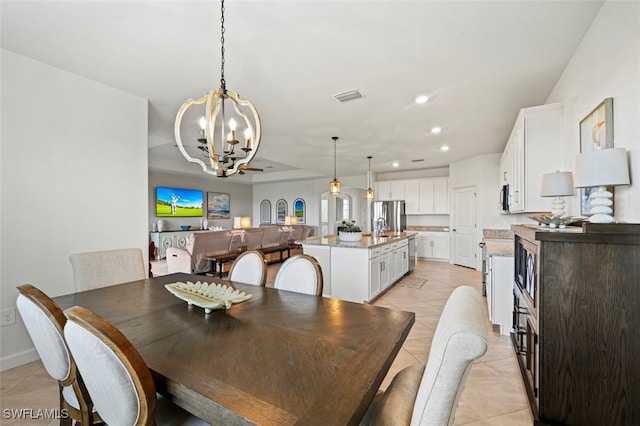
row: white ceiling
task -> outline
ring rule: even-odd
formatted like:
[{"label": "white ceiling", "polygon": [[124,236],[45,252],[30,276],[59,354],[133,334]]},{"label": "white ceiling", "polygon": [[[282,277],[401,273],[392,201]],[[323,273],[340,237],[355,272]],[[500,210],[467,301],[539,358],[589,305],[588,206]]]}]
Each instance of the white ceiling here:
[{"label": "white ceiling", "polygon": [[[230,179],[262,181],[291,177],[333,176],[333,136],[339,136],[337,177],[366,174],[367,156],[372,155],[372,172],[434,168],[477,155],[502,152],[519,108],[543,104],[601,6],[603,1],[427,1],[313,1],[227,0],[225,7],[226,87],[253,102],[263,121],[263,139],[253,166],[272,168]],[[173,126],[177,110],[184,101],[220,87],[220,2],[208,1],[1,1],[1,39],[3,48],[145,98],[149,99],[149,167],[154,170],[168,170],[201,174],[200,167],[185,160],[174,145]],[[342,104],[331,95],[357,88],[365,97]],[[425,105],[417,105],[413,100],[422,93],[431,97]],[[439,136],[430,132],[435,125],[443,129]],[[443,143],[451,147],[447,153],[439,150]],[[393,160],[400,163],[398,170],[391,166]]]}]

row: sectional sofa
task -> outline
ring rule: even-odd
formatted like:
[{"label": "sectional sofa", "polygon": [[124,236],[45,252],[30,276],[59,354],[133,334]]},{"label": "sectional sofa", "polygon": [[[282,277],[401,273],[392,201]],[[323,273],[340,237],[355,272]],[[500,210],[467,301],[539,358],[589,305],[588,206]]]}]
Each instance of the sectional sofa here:
[{"label": "sectional sofa", "polygon": [[201,231],[195,232],[190,235],[185,249],[175,248],[170,248],[166,250],[168,272],[187,272],[199,274],[212,272],[212,261],[208,257],[240,252],[246,250],[261,250],[268,262],[282,261],[289,255],[302,249],[295,243],[303,241],[311,234],[312,227],[305,225],[282,226],[274,225],[263,226],[256,228],[238,229],[218,231]]}]

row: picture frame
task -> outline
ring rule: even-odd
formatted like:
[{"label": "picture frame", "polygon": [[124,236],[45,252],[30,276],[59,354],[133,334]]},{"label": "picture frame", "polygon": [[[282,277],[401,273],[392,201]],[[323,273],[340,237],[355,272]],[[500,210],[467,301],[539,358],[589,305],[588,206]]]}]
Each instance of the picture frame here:
[{"label": "picture frame", "polygon": [[211,192],[207,192],[207,219],[230,219],[230,193]]},{"label": "picture frame", "polygon": [[[580,140],[580,153],[591,151],[597,149],[614,148],[613,98],[606,98],[581,120],[579,124]],[[589,196],[593,188],[580,188],[580,214],[583,216],[591,216],[589,205]],[[607,187],[607,191],[613,193],[613,187]]]},{"label": "picture frame", "polygon": [[261,201],[260,206],[260,223],[263,224],[270,224],[271,222],[271,204],[269,200],[265,199]]},{"label": "picture frame", "polygon": [[276,220],[277,224],[284,224],[285,222],[285,217],[287,216],[288,206],[287,201],[283,199],[279,199],[276,203]]},{"label": "picture frame", "polygon": [[293,214],[296,218],[298,224],[305,224],[306,222],[306,205],[305,201],[301,198],[299,198],[294,201],[293,208]]}]

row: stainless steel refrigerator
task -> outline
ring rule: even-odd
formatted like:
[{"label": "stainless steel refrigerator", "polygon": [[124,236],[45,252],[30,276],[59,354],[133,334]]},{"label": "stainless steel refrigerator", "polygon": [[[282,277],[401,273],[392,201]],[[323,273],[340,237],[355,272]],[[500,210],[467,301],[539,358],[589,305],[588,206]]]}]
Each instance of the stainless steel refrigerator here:
[{"label": "stainless steel refrigerator", "polygon": [[405,230],[406,228],[405,201],[396,200],[398,201],[375,201],[371,203],[371,216],[372,224],[371,229],[374,231],[379,230],[382,225],[386,231],[393,232],[400,232]]}]

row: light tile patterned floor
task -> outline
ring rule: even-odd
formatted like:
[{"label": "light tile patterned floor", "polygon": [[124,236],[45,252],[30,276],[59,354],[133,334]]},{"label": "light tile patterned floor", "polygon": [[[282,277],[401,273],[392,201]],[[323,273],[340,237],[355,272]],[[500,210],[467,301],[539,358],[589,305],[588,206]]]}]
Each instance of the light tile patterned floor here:
[{"label": "light tile patterned floor", "polygon": [[[455,425],[484,426],[529,426],[533,423],[517,363],[509,339],[491,331],[488,352],[473,365],[457,411]],[[410,277],[429,279],[421,289],[404,287],[397,285],[376,301],[376,305],[392,309],[399,309],[416,312],[416,322],[381,387],[386,388],[394,375],[406,366],[426,362],[430,344],[440,314],[449,295],[455,287],[468,284],[481,291],[481,275],[477,271],[444,263],[420,261]],[[36,413],[38,409],[55,409],[58,405],[56,383],[47,375],[40,362],[37,361],[0,373],[0,425],[57,425],[58,420],[11,420],[5,418],[5,409],[18,408],[32,408]],[[269,269],[267,286],[271,286],[279,265],[272,265]]]}]

